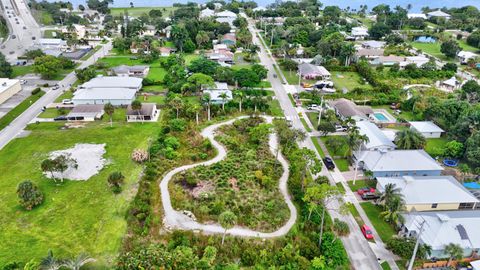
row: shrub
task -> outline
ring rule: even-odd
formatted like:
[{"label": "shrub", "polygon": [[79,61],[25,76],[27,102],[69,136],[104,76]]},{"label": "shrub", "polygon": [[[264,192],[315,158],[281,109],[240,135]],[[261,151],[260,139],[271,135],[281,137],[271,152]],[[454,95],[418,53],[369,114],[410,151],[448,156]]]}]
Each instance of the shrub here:
[{"label": "shrub", "polygon": [[170,128],[174,131],[184,131],[186,127],[187,123],[184,119],[173,119],[169,121],[170,125]]},{"label": "shrub", "polygon": [[117,172],[112,172],[109,176],[107,180],[109,185],[112,189],[113,192],[117,194],[121,192],[122,190],[121,185],[122,185],[125,178],[123,174],[121,172],[115,171]]},{"label": "shrub", "polygon": [[17,189],[17,192],[19,199],[20,204],[27,210],[32,210],[35,206],[39,205],[43,202],[44,198],[44,197],[42,193],[36,185],[30,181],[27,180],[20,183]]},{"label": "shrub", "polygon": [[31,93],[31,95],[35,95],[39,93],[40,93],[41,89],[37,87],[38,88],[33,89]]},{"label": "shrub", "polygon": [[176,137],[170,136],[164,140],[165,145],[167,148],[169,147],[175,150],[180,146],[180,142],[179,141]]},{"label": "shrub", "polygon": [[346,222],[342,221],[335,217],[333,225],[333,229],[337,234],[337,235],[341,236],[345,236],[349,234],[350,232],[348,225]]},{"label": "shrub", "polygon": [[142,163],[147,160],[149,156],[147,151],[142,149],[134,149],[134,151],[132,153],[132,160],[138,163]]}]

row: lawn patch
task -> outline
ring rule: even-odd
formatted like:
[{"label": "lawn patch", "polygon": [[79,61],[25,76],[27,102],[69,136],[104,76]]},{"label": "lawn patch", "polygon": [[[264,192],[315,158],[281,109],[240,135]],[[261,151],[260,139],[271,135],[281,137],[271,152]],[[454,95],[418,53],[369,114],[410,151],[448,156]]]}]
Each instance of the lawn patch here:
[{"label": "lawn patch", "polygon": [[353,192],[355,192],[359,189],[365,187],[375,187],[376,185],[376,181],[374,180],[356,180],[356,181],[354,186],[353,181],[348,181],[347,183],[350,188]]},{"label": "lawn patch", "polygon": [[332,71],[331,73],[331,77],[334,84],[334,86],[338,91],[342,91],[345,87],[348,91],[352,91],[354,89],[359,87],[368,89],[372,89],[372,88],[370,84],[366,84],[361,76],[356,72],[344,72]]},{"label": "lawn patch", "polygon": [[363,202],[365,203],[360,203],[361,206],[364,210],[369,219],[375,228],[375,229],[379,235],[383,242],[386,242],[394,236],[396,235],[396,232],[392,226],[392,225],[383,220],[380,216],[380,213],[383,211],[381,207],[369,202]]},{"label": "lawn patch", "polygon": [[0,119],[0,130],[4,129],[7,126],[16,118],[20,115],[45,94],[45,92],[41,91],[40,92],[27,98],[19,104],[14,108],[12,109]]},{"label": "lawn patch", "polygon": [[322,149],[318,141],[320,139],[317,137],[311,137],[312,142],[314,145],[319,154],[322,158],[325,158],[325,154]]},{"label": "lawn patch", "polygon": [[434,158],[442,155],[445,148],[446,143],[450,141],[447,138],[443,137],[441,138],[427,138],[426,140],[425,151]]}]

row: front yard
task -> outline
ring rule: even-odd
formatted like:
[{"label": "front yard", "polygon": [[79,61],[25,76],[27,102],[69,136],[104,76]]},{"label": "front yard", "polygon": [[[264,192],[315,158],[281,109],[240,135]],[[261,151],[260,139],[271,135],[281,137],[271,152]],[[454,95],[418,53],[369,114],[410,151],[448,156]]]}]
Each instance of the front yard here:
[{"label": "front yard", "polygon": [[380,213],[383,211],[381,207],[373,204],[374,203],[368,202],[363,202],[365,203],[360,203],[360,204],[363,209],[379,235],[381,239],[385,243],[395,235],[396,235],[396,231],[394,230],[393,226],[385,221],[380,217]]}]

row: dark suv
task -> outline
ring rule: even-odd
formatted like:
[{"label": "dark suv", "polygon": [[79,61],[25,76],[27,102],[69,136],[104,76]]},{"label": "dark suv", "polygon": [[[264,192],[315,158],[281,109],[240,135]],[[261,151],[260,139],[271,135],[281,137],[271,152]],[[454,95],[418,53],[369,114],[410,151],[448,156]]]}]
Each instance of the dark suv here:
[{"label": "dark suv", "polygon": [[332,170],[335,168],[335,165],[333,161],[330,157],[325,157],[323,160],[327,168],[327,169]]}]

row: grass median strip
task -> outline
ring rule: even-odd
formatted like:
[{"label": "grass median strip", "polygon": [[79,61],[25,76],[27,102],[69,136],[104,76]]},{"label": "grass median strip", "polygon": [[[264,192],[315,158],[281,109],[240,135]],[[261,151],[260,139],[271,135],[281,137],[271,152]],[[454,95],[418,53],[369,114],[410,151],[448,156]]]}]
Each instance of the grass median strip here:
[{"label": "grass median strip", "polygon": [[45,94],[46,93],[42,91],[38,92],[38,93],[27,98],[1,118],[0,119],[0,130],[4,129],[6,127],[15,119],[20,115]]}]

